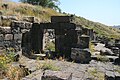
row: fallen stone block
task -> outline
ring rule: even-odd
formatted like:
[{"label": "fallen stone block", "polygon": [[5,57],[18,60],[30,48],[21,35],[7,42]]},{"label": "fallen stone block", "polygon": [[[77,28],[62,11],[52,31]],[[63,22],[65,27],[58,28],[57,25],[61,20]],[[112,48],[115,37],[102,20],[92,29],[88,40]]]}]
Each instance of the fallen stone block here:
[{"label": "fallen stone block", "polygon": [[107,48],[104,48],[100,50],[100,55],[115,55],[111,50]]},{"label": "fallen stone block", "polygon": [[72,80],[72,73],[65,72],[59,71],[54,71],[46,70],[43,74],[42,78],[40,79],[43,80]]},{"label": "fallen stone block", "polygon": [[82,49],[76,48],[72,48],[71,51],[71,56],[72,60],[74,60],[76,62],[85,63],[89,63],[91,60],[91,54],[89,50],[90,49]]}]

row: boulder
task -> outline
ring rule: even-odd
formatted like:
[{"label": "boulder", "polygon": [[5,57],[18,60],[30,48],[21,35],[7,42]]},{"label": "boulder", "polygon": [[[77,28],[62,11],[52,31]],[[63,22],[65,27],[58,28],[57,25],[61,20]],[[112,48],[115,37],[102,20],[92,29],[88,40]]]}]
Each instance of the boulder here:
[{"label": "boulder", "polygon": [[105,76],[105,80],[115,80],[115,76],[114,72],[110,71],[106,71]]},{"label": "boulder", "polygon": [[40,79],[43,80],[72,80],[72,73],[65,72],[61,71],[56,71],[46,70],[43,74],[42,78]]},{"label": "boulder", "polygon": [[74,60],[76,62],[85,63],[89,63],[91,60],[91,54],[89,50],[90,49],[82,49],[76,48],[72,48],[71,51],[71,56],[72,60]]},{"label": "boulder", "polygon": [[100,51],[100,55],[115,55],[110,49],[106,48],[102,48]]}]

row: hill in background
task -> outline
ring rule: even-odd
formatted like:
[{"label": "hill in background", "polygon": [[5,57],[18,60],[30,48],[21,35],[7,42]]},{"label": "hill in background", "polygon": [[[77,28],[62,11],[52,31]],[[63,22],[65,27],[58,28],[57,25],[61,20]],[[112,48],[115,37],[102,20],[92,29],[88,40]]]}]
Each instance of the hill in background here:
[{"label": "hill in background", "polygon": [[[69,14],[62,13],[56,12],[56,11],[49,8],[44,8],[40,6],[34,6],[29,4],[19,3],[8,2],[6,3],[0,3],[0,13],[1,15],[10,16],[18,16],[16,17],[20,20],[23,18],[21,17],[28,16],[34,16],[39,19],[37,20],[40,22],[50,22],[50,17],[53,16],[60,16],[71,15]],[[79,16],[80,17],[76,16],[75,17],[75,23],[78,25],[82,25],[83,27],[90,28],[94,30],[98,33],[99,36],[105,36],[111,38],[120,38],[120,30],[112,27],[111,26],[107,26],[103,24],[96,22],[91,21]],[[0,23],[5,23],[4,26],[9,26],[9,24],[6,24],[9,22],[5,21]],[[2,7],[3,4],[7,4],[8,5],[7,8]]]},{"label": "hill in background", "polygon": [[120,30],[120,25],[114,25],[113,27],[115,28],[119,28]]}]

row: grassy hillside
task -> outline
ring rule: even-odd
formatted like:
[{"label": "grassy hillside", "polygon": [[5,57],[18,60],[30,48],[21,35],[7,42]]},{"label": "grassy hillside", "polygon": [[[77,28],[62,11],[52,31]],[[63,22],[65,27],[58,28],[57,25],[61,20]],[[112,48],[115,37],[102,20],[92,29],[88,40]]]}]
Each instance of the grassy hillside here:
[{"label": "grassy hillside", "polygon": [[[29,4],[17,3],[9,2],[4,4],[8,4],[8,8],[6,9],[1,6],[5,3],[0,3],[0,14],[5,15],[14,15],[18,17],[20,19],[24,16],[34,16],[38,18],[40,22],[48,22],[50,21],[50,17],[54,15],[69,15],[67,14],[62,14],[55,11],[49,8],[44,8],[40,6],[34,6]],[[90,21],[82,17],[75,16],[75,23],[79,25],[82,25],[84,27],[91,28],[95,30],[98,34],[99,35],[106,36],[110,38],[120,38],[120,30],[113,28],[109,26],[107,26],[103,24]]]},{"label": "grassy hillside", "polygon": [[120,30],[112,27],[113,26],[109,26],[96,22],[90,21],[82,17],[76,17],[76,21],[75,19],[76,23],[76,24],[80,25],[79,24],[83,25],[83,27],[90,28],[94,30],[99,34],[97,35],[104,36],[111,38],[116,38],[120,39]]}]

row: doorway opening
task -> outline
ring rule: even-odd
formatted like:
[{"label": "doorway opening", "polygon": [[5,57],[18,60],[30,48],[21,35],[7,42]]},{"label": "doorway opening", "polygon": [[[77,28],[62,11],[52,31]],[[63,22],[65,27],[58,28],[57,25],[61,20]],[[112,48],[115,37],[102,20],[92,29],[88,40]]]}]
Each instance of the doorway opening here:
[{"label": "doorway opening", "polygon": [[54,52],[55,50],[55,30],[53,29],[44,29],[43,38],[43,49],[44,51],[49,50]]}]

